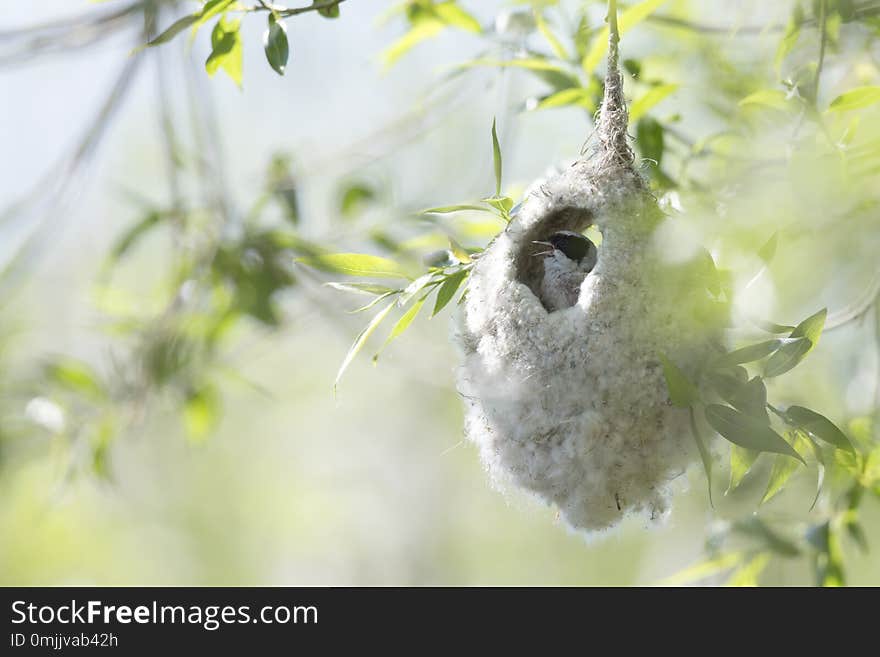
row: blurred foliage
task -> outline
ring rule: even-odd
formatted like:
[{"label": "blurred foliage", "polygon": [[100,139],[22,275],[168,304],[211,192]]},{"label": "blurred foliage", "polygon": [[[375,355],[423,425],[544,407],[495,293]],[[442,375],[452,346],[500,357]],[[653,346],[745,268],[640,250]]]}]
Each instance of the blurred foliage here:
[{"label": "blurred foliage", "polygon": [[[816,311],[824,271],[841,263],[817,263],[817,253],[847,254],[847,237],[877,242],[880,164],[880,7],[869,0],[789,0],[785,22],[762,25],[704,24],[688,2],[645,0],[620,6],[620,31],[650,33],[649,49],[623,60],[635,148],[662,208],[697,239],[670,237],[670,256],[713,243],[705,258],[707,292],[731,322],[732,350],[721,349],[697,381],[663,358],[672,403],[691,409],[692,427],[705,469],[714,506],[712,472],[724,452],[729,500],[754,485],[761,489],[758,513],[717,523],[706,542],[707,560],[668,579],[669,584],[708,580],[746,586],[764,582],[774,563],[806,561],[819,585],[846,584],[848,551],[868,549],[861,513],[866,496],[880,496],[880,394],[874,392],[874,409],[853,417],[838,400],[821,414],[808,406],[830,403],[812,387],[797,387],[798,367],[825,334],[875,316],[874,344],[860,347],[865,354],[880,348],[880,278],[875,261],[863,263],[871,284],[840,312]],[[337,309],[340,302],[323,288],[362,298],[353,312],[371,314],[340,363],[335,386],[360,352],[372,344],[373,361],[420,318],[451,309],[467,295],[467,274],[487,242],[516,214],[522,187],[505,183],[500,131],[518,119],[502,115],[480,148],[491,159],[495,185],[478,199],[450,198],[449,204],[419,211],[394,205],[386,184],[360,172],[334,181],[337,232],[307,239],[295,158],[286,152],[273,157],[248,209],[240,213],[225,200],[224,180],[175,142],[176,125],[165,125],[175,190],[185,178],[209,190],[200,200],[179,191],[166,201],[144,199],[108,253],[98,285],[98,305],[105,317],[109,357],[93,364],[64,355],[44,356],[28,377],[2,380],[5,416],[24,404],[28,425],[0,422],[0,460],[15,442],[12,435],[37,431],[66,446],[65,478],[82,473],[113,479],[112,454],[122,436],[134,432],[158,407],[173,414],[193,445],[205,442],[220,423],[224,407],[221,380],[238,377],[225,360],[242,332],[277,332],[297,323],[284,309],[286,299]],[[569,110],[591,118],[601,104],[607,36],[603,2],[520,1],[486,22],[472,1],[405,0],[383,14],[381,29],[399,31],[379,58],[388,70],[434,38],[469,38],[480,43],[481,53],[442,73],[444,81],[494,70],[499,77],[514,71],[532,80],[514,103],[523,114]],[[339,18],[344,0],[317,0],[300,8],[213,0],[199,3],[134,2],[111,14],[103,11],[68,21],[101,34],[123,20],[142,23],[139,45],[160,46],[211,27],[207,74],[221,70],[241,87],[246,52],[241,22],[266,18],[262,47],[269,66],[281,76],[297,63],[285,21],[312,11],[328,19]],[[149,302],[115,282],[146,241],[165,244],[161,291]],[[772,276],[791,324],[776,324],[741,300]],[[792,521],[763,511],[809,474],[802,517]],[[734,44],[735,61],[718,44]]]}]

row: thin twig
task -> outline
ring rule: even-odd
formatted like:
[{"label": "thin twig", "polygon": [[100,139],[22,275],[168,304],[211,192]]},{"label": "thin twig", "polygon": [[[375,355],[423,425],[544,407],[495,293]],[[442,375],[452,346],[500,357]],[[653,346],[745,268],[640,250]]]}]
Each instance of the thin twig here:
[{"label": "thin twig", "polygon": [[335,8],[347,0],[328,0],[305,7],[297,8],[288,8],[278,7],[259,0],[259,4],[247,8],[247,11],[253,12],[266,11],[270,11],[275,13],[282,17],[288,17],[301,14],[308,12]]}]

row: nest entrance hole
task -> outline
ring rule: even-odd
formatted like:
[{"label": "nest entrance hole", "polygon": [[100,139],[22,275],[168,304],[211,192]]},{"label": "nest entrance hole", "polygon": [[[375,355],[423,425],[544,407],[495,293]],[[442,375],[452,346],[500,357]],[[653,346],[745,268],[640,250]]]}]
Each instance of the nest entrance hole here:
[{"label": "nest entrance hole", "polygon": [[547,242],[552,235],[560,231],[570,231],[585,234],[599,249],[601,245],[601,234],[595,225],[592,213],[576,207],[566,207],[551,212],[524,231],[516,258],[516,280],[527,285],[536,298],[541,299],[541,283],[544,273],[543,254],[548,250],[546,246],[535,242]]}]

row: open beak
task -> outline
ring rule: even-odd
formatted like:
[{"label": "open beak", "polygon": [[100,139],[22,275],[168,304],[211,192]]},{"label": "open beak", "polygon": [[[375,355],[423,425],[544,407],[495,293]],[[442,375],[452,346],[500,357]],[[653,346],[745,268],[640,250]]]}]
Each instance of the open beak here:
[{"label": "open beak", "polygon": [[550,249],[546,251],[537,252],[532,254],[534,256],[541,256],[550,255],[554,252],[555,248],[550,242],[542,241],[534,241],[531,243],[538,245],[545,246]]}]

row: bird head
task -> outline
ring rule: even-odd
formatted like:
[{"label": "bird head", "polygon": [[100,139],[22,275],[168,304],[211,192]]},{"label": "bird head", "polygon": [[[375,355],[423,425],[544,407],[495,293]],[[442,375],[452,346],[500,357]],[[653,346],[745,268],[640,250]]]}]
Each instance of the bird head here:
[{"label": "bird head", "polygon": [[535,241],[534,243],[549,247],[549,250],[540,252],[534,255],[552,255],[557,251],[577,264],[588,262],[595,265],[596,253],[596,248],[593,242],[582,234],[572,231],[559,231],[554,233],[545,241]]}]

